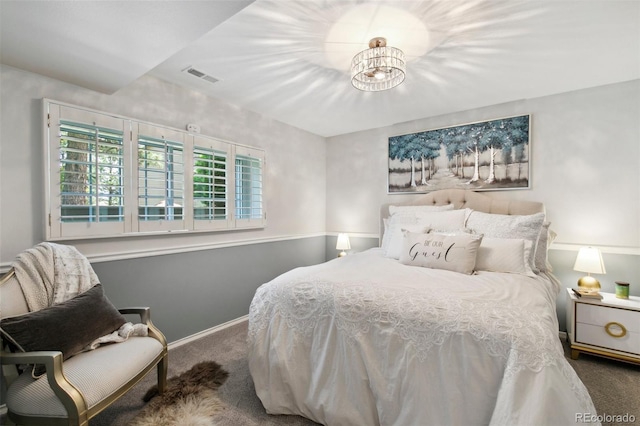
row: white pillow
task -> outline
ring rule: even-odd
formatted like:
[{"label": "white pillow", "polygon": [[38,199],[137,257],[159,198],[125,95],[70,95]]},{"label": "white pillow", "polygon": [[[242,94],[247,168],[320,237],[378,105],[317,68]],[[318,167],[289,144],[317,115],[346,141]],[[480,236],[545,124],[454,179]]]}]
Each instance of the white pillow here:
[{"label": "white pillow", "polygon": [[389,214],[392,215],[398,213],[404,214],[409,213],[413,214],[420,213],[424,213],[442,211],[449,211],[454,210],[454,204],[448,204],[446,205],[399,205],[401,206],[391,205],[389,207]]},{"label": "white pillow", "polygon": [[448,235],[433,233],[426,234],[403,231],[403,248],[400,255],[400,262],[406,265],[448,270],[468,274],[472,274],[476,265],[476,258],[482,239],[481,235],[464,234]]},{"label": "white pillow", "polygon": [[389,218],[385,232],[383,236],[382,246],[385,256],[390,258],[399,259],[400,253],[402,249],[403,229],[409,230],[413,232],[427,232],[428,229],[435,228],[441,230],[457,230],[464,227],[464,223],[467,213],[466,209],[436,212],[422,213],[413,215],[395,214]]},{"label": "white pillow", "polygon": [[385,257],[399,259],[403,246],[403,231],[407,231],[421,233],[426,233],[429,231],[429,227],[422,223],[415,223],[413,224],[406,224],[395,226],[389,233],[389,237],[388,244],[384,253]]},{"label": "white pillow", "polygon": [[535,250],[535,268],[543,272],[549,271],[550,273],[553,269],[548,261],[548,249],[551,244],[557,235],[554,231],[550,229],[550,222],[544,222],[542,226]]},{"label": "white pillow", "polygon": [[388,236],[389,218],[392,216],[404,216],[410,218],[407,223],[415,223],[413,220],[417,214],[442,211],[450,211],[454,209],[454,205],[452,204],[438,206],[434,205],[399,205],[401,206],[391,205],[388,207],[389,213],[389,217],[383,219],[384,232],[381,247],[386,248],[389,243],[385,241],[387,234]]},{"label": "white pillow", "polygon": [[384,230],[381,246],[386,257],[392,257],[387,255],[390,246],[393,239],[398,238],[402,239],[401,228],[417,224],[417,218],[413,215],[404,216],[402,215],[394,215],[383,220]]},{"label": "white pillow", "polygon": [[524,239],[532,242],[532,250],[528,262],[532,270],[537,273],[538,271],[535,265],[535,252],[540,233],[545,217],[545,213],[538,213],[530,215],[512,215],[492,214],[476,211],[472,211],[467,220],[466,227],[470,229],[475,233],[482,234],[486,237],[493,238]]},{"label": "white pillow", "polygon": [[522,239],[505,239],[484,237],[479,248],[476,261],[476,270],[522,274],[528,276],[536,276],[529,264],[533,244],[531,241]]},{"label": "white pillow", "polygon": [[436,233],[440,234],[454,236],[452,235],[467,234],[475,234],[470,230],[466,228],[459,228],[461,229],[453,230],[431,229],[427,232],[432,233]]}]

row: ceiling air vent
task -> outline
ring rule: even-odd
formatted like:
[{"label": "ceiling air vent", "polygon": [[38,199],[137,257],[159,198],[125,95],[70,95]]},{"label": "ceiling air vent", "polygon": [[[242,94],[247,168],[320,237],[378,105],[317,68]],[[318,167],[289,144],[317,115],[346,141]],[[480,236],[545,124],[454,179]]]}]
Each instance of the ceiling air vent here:
[{"label": "ceiling air vent", "polygon": [[219,80],[207,74],[192,67],[188,67],[182,71],[186,72],[196,77],[207,81],[211,83],[215,83]]}]

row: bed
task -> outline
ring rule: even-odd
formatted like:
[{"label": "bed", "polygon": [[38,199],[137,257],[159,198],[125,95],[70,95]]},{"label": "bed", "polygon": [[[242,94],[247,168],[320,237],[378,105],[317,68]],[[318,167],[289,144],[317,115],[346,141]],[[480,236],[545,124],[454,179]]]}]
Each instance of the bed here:
[{"label": "bed", "polygon": [[558,332],[555,300],[560,288],[546,260],[546,251],[552,236],[542,203],[498,200],[469,190],[433,191],[411,205],[384,205],[381,209],[381,246],[318,265],[294,269],[259,287],[250,306],[248,344],[250,370],[258,396],[268,413],[300,415],[324,425],[570,425],[597,413],[587,390],[565,359]]}]

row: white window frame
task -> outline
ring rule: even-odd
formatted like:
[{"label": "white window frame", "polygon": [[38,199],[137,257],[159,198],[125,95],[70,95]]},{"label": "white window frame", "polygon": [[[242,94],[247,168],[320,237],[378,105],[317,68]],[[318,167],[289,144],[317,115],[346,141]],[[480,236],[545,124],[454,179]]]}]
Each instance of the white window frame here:
[{"label": "white window frame", "polygon": [[[261,149],[238,144],[203,135],[195,135],[182,130],[55,101],[44,98],[43,103],[43,119],[44,125],[46,237],[48,241],[90,238],[136,236],[177,232],[201,232],[228,231],[236,229],[261,228],[266,227],[266,214],[264,190],[265,164],[265,152]],[[81,222],[63,221],[62,214],[60,120],[122,132],[123,159],[122,172],[122,195],[124,215],[121,221],[107,221]],[[175,220],[168,218],[161,220],[139,220],[139,185],[141,174],[138,161],[138,136],[144,136],[176,142],[182,145],[182,171],[184,178],[182,186],[182,218]],[[195,149],[204,149],[213,151],[226,158],[225,167],[220,167],[219,157],[216,165],[225,171],[226,192],[220,193],[220,185],[215,189],[219,192],[213,197],[224,197],[226,214],[223,218],[195,219],[194,200]],[[236,217],[235,155],[248,156],[259,160],[261,177],[260,197],[262,216],[245,219]],[[215,182],[223,182],[220,178]]]}]

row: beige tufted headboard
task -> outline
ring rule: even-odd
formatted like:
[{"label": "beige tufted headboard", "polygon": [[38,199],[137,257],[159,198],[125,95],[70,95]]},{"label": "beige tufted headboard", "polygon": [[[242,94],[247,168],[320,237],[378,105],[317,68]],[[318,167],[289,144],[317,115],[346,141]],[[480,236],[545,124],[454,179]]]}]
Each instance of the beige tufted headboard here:
[{"label": "beige tufted headboard", "polygon": [[545,212],[544,204],[540,202],[526,201],[521,201],[499,200],[480,193],[461,189],[449,189],[445,190],[439,190],[431,192],[409,203],[390,203],[381,205],[380,218],[380,242],[384,231],[383,220],[389,216],[389,205],[445,205],[453,203],[455,209],[460,209],[467,208],[488,213],[515,215],[527,215],[541,212]]}]

